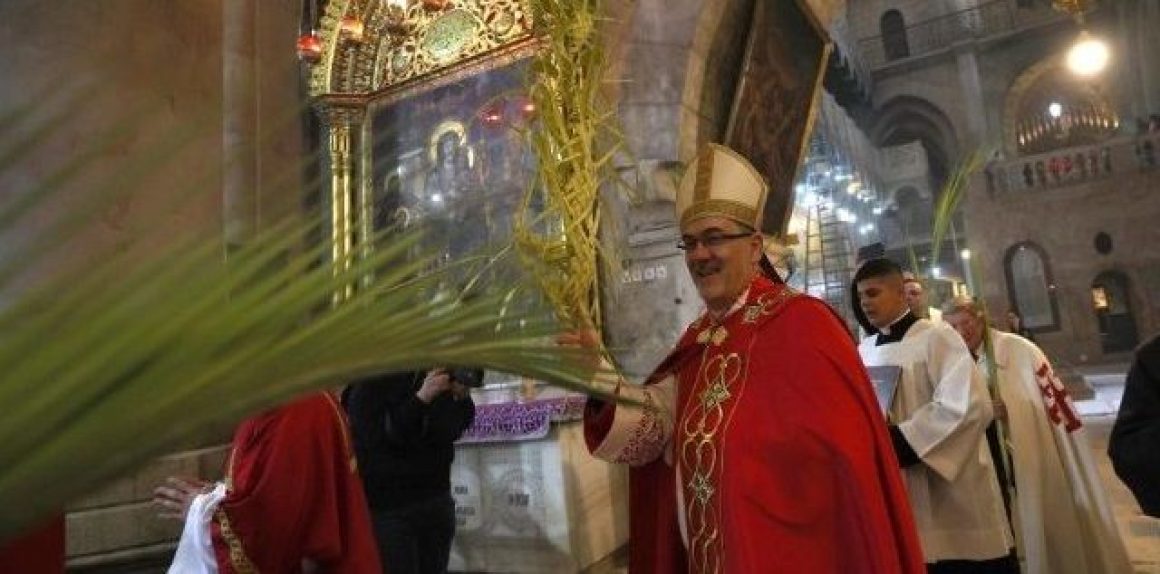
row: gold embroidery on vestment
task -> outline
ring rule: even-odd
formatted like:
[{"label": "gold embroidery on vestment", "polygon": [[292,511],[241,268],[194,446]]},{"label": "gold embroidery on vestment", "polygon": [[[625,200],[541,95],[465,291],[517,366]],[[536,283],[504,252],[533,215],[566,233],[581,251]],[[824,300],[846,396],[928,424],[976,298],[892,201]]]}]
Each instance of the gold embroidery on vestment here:
[{"label": "gold embroidery on vestment", "polygon": [[687,402],[682,424],[683,436],[680,452],[682,469],[689,471],[688,480],[684,485],[689,494],[686,510],[689,529],[690,557],[698,572],[711,573],[720,571],[720,555],[725,550],[721,548],[719,507],[713,506],[720,494],[718,481],[723,462],[720,441],[729,412],[735,405],[735,394],[730,388],[741,379],[743,361],[739,354],[711,355],[708,346],[694,388],[701,391]]}]

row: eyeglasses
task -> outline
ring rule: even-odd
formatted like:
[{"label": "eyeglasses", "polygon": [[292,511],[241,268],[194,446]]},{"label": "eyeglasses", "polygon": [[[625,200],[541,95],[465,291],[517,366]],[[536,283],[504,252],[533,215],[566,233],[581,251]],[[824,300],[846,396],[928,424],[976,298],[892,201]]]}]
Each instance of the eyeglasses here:
[{"label": "eyeglasses", "polygon": [[699,245],[703,245],[707,248],[712,250],[719,247],[731,240],[753,236],[753,232],[744,232],[729,234],[718,232],[709,232],[699,237],[689,236],[684,236],[677,242],[677,248],[687,252],[695,251]]}]

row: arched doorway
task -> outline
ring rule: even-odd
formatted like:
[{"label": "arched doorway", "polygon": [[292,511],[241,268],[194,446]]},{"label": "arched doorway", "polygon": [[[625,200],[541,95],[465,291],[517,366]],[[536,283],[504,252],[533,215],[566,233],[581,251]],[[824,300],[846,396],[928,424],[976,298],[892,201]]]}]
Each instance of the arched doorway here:
[{"label": "arched doorway", "polygon": [[1137,329],[1131,307],[1129,284],[1127,276],[1120,271],[1108,271],[1100,274],[1093,280],[1091,288],[1093,310],[1096,316],[1099,331],[1102,350],[1106,353],[1125,352],[1133,350],[1139,342]]}]

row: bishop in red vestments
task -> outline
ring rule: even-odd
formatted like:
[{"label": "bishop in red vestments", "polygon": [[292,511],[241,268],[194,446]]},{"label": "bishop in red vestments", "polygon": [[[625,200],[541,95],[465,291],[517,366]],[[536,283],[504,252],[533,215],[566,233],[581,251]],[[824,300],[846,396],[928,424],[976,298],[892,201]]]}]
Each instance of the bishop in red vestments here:
[{"label": "bishop in red vestments", "polygon": [[[243,422],[235,433],[225,481],[212,489],[200,488],[186,515],[186,527],[174,566],[212,560],[222,574],[312,572],[354,574],[378,574],[382,572],[346,420],[334,397],[327,393],[316,393]],[[176,488],[158,488],[159,503],[177,498],[164,490],[182,490],[181,481],[171,481]],[[210,532],[198,533],[199,516],[203,518]],[[178,571],[202,571],[195,567],[183,566]]]},{"label": "bishop in red vestments", "polygon": [[585,436],[595,456],[633,466],[630,476],[630,572],[667,574],[886,573],[925,572],[915,527],[882,412],[848,332],[824,302],[794,292],[781,283],[762,254],[762,238],[756,232],[766,193],[764,182],[748,162],[729,149],[711,144],[687,171],[678,190],[677,207],[687,265],[708,310],[685,331],[676,347],[643,386],[613,381],[614,392],[635,401],[620,403],[590,401],[585,414]]}]

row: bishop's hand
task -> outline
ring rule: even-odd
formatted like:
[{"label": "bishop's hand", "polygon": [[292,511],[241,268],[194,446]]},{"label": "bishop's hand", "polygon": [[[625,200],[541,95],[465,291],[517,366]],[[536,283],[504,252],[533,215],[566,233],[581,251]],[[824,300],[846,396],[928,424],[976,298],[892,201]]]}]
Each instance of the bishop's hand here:
[{"label": "bishop's hand", "polygon": [[610,363],[605,358],[602,352],[602,342],[599,332],[592,328],[584,328],[564,332],[556,335],[556,343],[561,346],[577,349],[579,353],[578,360],[580,365],[589,373],[589,383],[597,394],[616,395],[623,380]]}]

